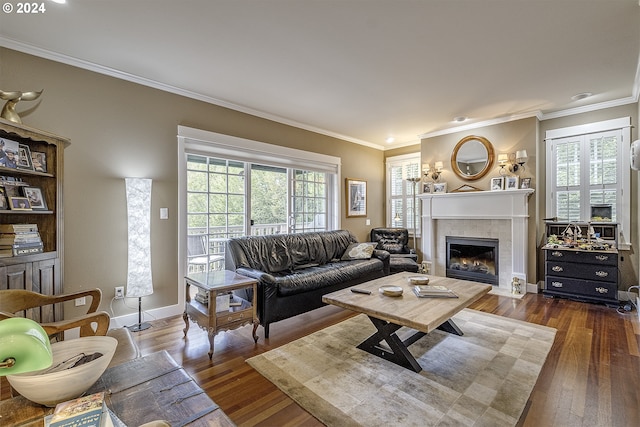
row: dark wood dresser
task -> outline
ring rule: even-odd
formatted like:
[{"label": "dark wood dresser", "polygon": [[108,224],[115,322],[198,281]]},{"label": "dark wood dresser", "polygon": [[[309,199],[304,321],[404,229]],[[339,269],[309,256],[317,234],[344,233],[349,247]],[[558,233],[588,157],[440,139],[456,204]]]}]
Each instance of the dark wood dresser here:
[{"label": "dark wood dresser", "polygon": [[[612,244],[612,248],[591,250],[578,247],[566,247],[562,245],[547,244],[543,247],[545,263],[545,287],[543,294],[550,297],[562,297],[580,301],[602,303],[612,306],[618,306],[618,252],[614,241],[617,231],[617,224],[607,224],[600,234],[613,237],[607,240]],[[547,236],[553,233],[554,229],[547,225]],[[553,227],[558,227],[556,222]]]}]

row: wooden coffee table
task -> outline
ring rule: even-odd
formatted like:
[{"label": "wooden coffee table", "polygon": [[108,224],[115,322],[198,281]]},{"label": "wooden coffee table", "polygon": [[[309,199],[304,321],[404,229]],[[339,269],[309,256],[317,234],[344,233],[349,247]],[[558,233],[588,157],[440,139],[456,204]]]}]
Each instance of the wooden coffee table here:
[{"label": "wooden coffee table", "polygon": [[[439,329],[462,336],[462,332],[452,320],[451,317],[490,291],[492,286],[480,283],[436,276],[430,276],[430,285],[442,285],[454,291],[460,298],[418,298],[413,292],[407,277],[416,276],[416,273],[402,272],[367,282],[353,287],[359,289],[371,291],[370,295],[352,292],[350,287],[323,296],[323,302],[366,314],[377,329],[376,333],[361,343],[358,348],[419,373],[422,369],[407,347],[434,329]],[[379,292],[380,286],[401,286],[404,291],[400,297],[388,297]],[[413,329],[415,333],[405,340],[400,339],[396,333],[403,326]],[[380,345],[385,340],[389,348]]]}]

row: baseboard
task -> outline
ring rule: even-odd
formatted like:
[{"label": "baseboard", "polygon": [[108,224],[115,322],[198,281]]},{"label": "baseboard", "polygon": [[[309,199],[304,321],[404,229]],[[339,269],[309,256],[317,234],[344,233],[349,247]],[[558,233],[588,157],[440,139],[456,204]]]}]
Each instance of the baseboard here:
[{"label": "baseboard", "polygon": [[[142,320],[147,322],[183,314],[184,306],[180,306],[177,304],[174,305],[147,310],[145,310],[143,304],[143,313]],[[130,326],[138,323],[138,315],[137,311],[132,313],[116,317],[111,317],[110,329]]]}]

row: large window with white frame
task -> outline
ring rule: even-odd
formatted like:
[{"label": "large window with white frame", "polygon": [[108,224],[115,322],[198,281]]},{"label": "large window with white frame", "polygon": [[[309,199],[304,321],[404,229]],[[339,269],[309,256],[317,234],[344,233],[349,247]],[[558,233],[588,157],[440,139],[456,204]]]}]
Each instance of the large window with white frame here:
[{"label": "large window with white frame", "polygon": [[180,127],[178,139],[183,160],[180,164],[180,194],[181,198],[180,241],[186,243],[181,253],[185,262],[186,272],[224,269],[224,241],[235,236],[257,235],[326,230],[338,228],[338,187],[340,162],[338,158],[188,128]]},{"label": "large window with white frame", "polygon": [[412,235],[415,229],[416,235],[420,236],[420,201],[415,197],[420,192],[419,187],[422,182],[413,183],[409,178],[421,178],[421,160],[420,153],[412,153],[412,154],[390,157],[386,159],[387,204],[386,221],[388,227],[394,227],[407,228]]},{"label": "large window with white frame", "polygon": [[[620,232],[619,246],[623,249],[628,247],[630,240],[630,177],[629,168],[630,118],[626,117],[583,125],[551,130],[546,132],[547,172],[547,217],[557,217],[558,221],[583,222],[592,221],[591,210],[594,205],[610,205],[612,209],[612,218],[607,220],[618,223]],[[593,221],[604,220],[595,217]]]}]

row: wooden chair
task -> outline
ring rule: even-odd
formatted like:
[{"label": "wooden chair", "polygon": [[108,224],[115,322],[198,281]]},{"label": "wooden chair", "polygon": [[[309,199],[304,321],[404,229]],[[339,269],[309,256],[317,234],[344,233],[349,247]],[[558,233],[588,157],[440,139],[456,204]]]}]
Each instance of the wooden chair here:
[{"label": "wooden chair", "polygon": [[[0,320],[12,317],[27,317],[39,322],[49,336],[52,337],[70,329],[80,328],[80,337],[89,336],[106,335],[109,328],[110,320],[109,314],[103,311],[97,312],[101,298],[101,289],[95,289],[68,294],[54,295],[47,295],[25,290],[9,289],[11,290],[0,290]],[[82,297],[91,297],[90,305],[86,314],[74,318],[56,321],[42,321],[42,313],[47,311],[51,313],[54,309],[54,305],[68,301],[74,300]]]}]

